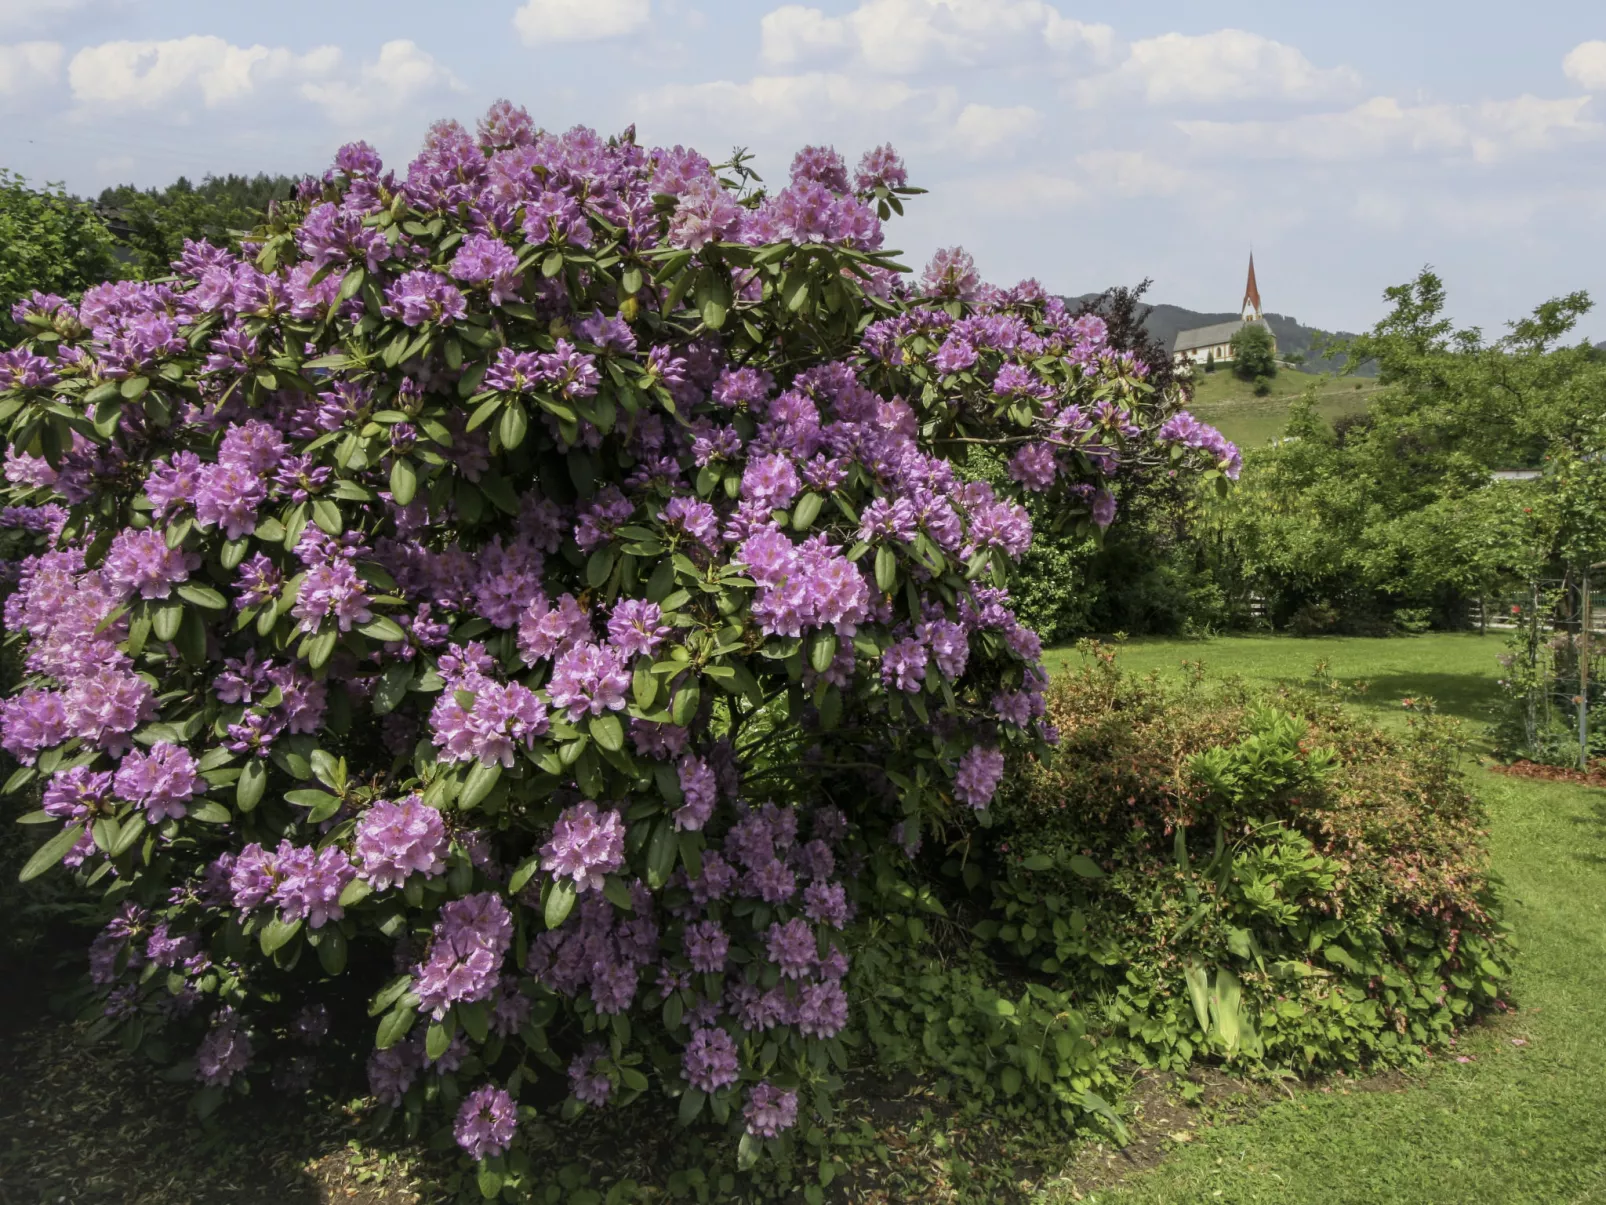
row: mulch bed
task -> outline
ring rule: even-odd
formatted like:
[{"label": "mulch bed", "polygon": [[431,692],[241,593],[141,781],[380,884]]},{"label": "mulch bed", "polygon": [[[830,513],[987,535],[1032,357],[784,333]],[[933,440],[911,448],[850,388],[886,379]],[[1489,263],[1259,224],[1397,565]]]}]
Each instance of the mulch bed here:
[{"label": "mulch bed", "polygon": [[1519,760],[1509,764],[1492,764],[1487,767],[1492,772],[1512,776],[1571,783],[1588,786],[1606,788],[1606,763],[1598,760],[1591,763],[1588,771],[1571,768],[1541,764],[1523,760]]}]

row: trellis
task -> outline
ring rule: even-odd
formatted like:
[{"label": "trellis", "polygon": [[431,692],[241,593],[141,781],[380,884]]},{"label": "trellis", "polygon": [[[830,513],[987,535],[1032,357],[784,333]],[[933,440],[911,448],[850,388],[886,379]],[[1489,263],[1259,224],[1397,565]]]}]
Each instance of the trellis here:
[{"label": "trellis", "polygon": [[1591,744],[1601,742],[1600,720],[1606,699],[1606,561],[1570,570],[1561,578],[1535,581],[1525,595],[1506,604],[1510,618],[1498,626],[1509,626],[1518,634],[1508,667],[1514,692],[1522,696],[1526,746],[1532,750],[1559,749],[1564,742],[1574,746],[1579,767],[1586,768],[1591,758]]}]

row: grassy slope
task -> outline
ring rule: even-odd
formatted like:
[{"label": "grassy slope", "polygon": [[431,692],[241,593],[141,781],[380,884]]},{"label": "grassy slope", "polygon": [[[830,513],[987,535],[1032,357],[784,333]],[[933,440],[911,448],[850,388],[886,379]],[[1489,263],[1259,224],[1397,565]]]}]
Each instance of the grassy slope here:
[{"label": "grassy slope", "polygon": [[1282,434],[1290,401],[1315,387],[1318,411],[1331,419],[1363,410],[1377,387],[1375,379],[1333,378],[1283,369],[1274,380],[1271,394],[1263,398],[1254,396],[1252,384],[1238,379],[1225,367],[1211,374],[1199,373],[1195,378],[1195,395],[1190,409],[1200,418],[1216,426],[1242,446],[1259,446]]},{"label": "grassy slope", "polygon": [[[1475,769],[1489,811],[1496,868],[1506,881],[1520,950],[1515,1013],[1465,1036],[1459,1052],[1471,1062],[1447,1062],[1411,1078],[1401,1091],[1310,1092],[1266,1109],[1246,1124],[1209,1128],[1152,1173],[1081,1198],[1102,1205],[1156,1205],[1187,1201],[1251,1203],[1561,1203],[1606,1202],[1606,928],[1606,792],[1498,776]],[[1129,650],[1128,664],[1172,673],[1182,660],[1204,660],[1208,672],[1235,672],[1248,679],[1305,678],[1316,659],[1325,657],[1339,677],[1370,677],[1377,686],[1360,703],[1398,722],[1397,694],[1437,693],[1451,714],[1477,713],[1491,683],[1495,641],[1469,636],[1431,636],[1387,641],[1232,639],[1198,642],[1147,642]],[[1050,1194],[1053,1205],[1073,1199]],[[1377,688],[1387,682],[1395,700]]]}]

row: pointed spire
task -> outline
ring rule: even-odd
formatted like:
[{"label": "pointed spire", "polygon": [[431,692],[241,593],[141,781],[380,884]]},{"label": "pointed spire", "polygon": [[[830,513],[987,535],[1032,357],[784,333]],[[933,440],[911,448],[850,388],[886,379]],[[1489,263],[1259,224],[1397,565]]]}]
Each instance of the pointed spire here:
[{"label": "pointed spire", "polygon": [[1262,305],[1257,283],[1253,255],[1251,251],[1249,263],[1246,291],[1241,310],[1243,316],[1246,321],[1262,319]]}]

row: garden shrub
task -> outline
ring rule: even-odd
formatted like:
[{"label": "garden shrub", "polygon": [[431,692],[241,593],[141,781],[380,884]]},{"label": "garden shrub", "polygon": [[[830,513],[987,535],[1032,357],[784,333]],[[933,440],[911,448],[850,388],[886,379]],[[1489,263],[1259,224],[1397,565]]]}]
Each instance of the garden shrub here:
[{"label": "garden shrub", "polygon": [[[744,167],[577,130],[555,137],[503,102],[471,134],[441,122],[401,177],[358,142],[273,212],[240,253],[190,242],[169,280],[92,287],[79,305],[38,294],[15,310],[29,338],[0,361],[9,503],[2,521],[33,541],[4,616],[28,674],[0,717],[0,744],[23,764],[7,787],[39,795],[28,877],[62,864],[109,920],[90,952],[98,1024],[198,1083],[201,1113],[267,1078],[287,1089],[361,1065],[385,1110],[476,1159],[481,1192],[514,1195],[540,1177],[522,1141],[544,1108],[571,1116],[648,1097],[737,1136],[743,1165],[816,1135],[857,1036],[848,978],[862,925],[942,907],[905,852],[977,830],[1011,756],[1042,748],[1039,639],[1011,613],[1007,584],[1033,533],[1015,494],[1040,490],[1086,531],[1115,519],[1114,481],[1146,464],[1204,477],[1235,471],[1236,450],[1145,383],[1145,367],[1030,281],[1006,291],[983,285],[962,250],[941,251],[917,283],[903,277],[881,229],[912,192],[890,147],[869,152],[852,175],[832,149],[805,148],[783,189],[765,194]],[[1008,454],[1000,489],[959,471],[971,447]]]},{"label": "garden shrub", "polygon": [[1403,739],[1389,736],[1315,694],[1264,696],[1134,679],[1120,671],[1111,652],[1093,646],[1078,669],[1058,677],[1048,692],[1048,720],[1060,729],[1060,746],[1009,790],[995,810],[999,861],[990,884],[996,918],[977,929],[1070,995],[1094,1029],[1109,1032],[1142,1061],[1175,1069],[1202,1055],[1303,1072],[1413,1063],[1482,1012],[1501,1005],[1511,955],[1488,865],[1482,812],[1456,767],[1459,748],[1439,718],[1423,716]]}]

